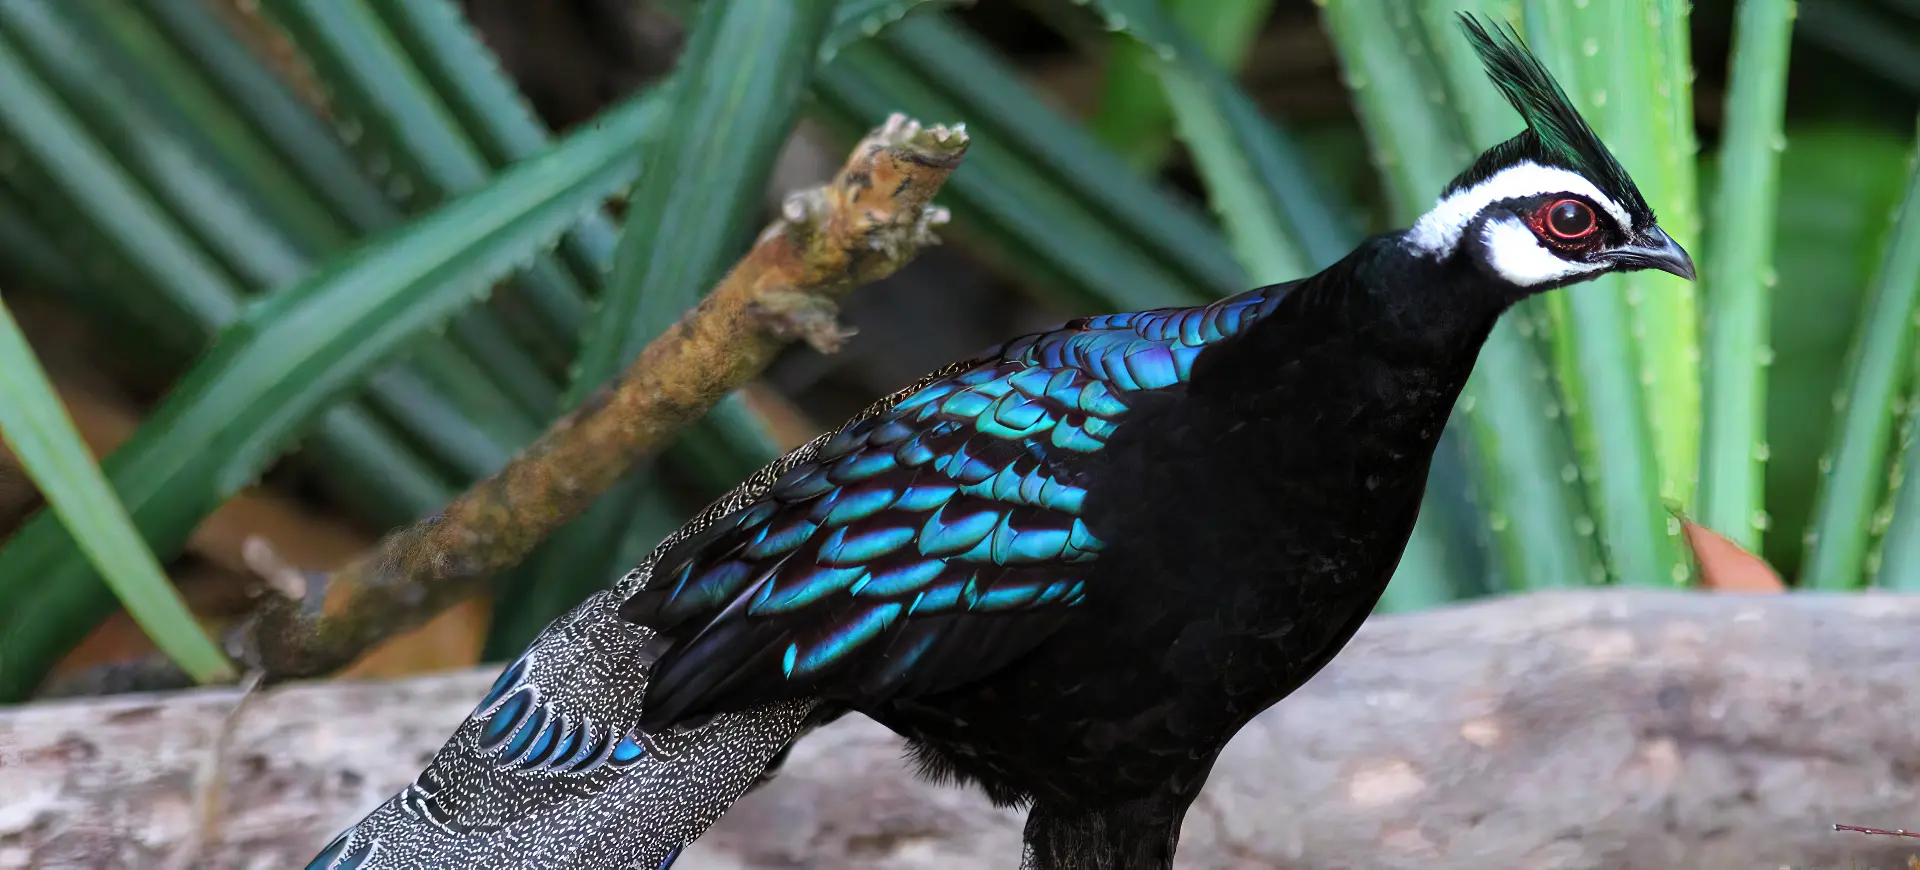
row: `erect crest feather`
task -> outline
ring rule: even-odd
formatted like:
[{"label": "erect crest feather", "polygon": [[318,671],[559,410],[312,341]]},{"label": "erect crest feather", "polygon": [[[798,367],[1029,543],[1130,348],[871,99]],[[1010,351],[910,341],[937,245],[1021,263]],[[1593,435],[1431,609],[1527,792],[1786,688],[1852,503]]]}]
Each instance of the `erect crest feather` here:
[{"label": "erect crest feather", "polygon": [[1447,194],[1468,187],[1524,159],[1571,170],[1585,177],[1634,216],[1637,224],[1653,225],[1655,216],[1630,176],[1579,113],[1543,63],[1529,51],[1511,25],[1495,24],[1491,32],[1469,13],[1459,13],[1469,41],[1481,59],[1491,80],[1525,121],[1528,130],[1486,152],[1448,188]]}]

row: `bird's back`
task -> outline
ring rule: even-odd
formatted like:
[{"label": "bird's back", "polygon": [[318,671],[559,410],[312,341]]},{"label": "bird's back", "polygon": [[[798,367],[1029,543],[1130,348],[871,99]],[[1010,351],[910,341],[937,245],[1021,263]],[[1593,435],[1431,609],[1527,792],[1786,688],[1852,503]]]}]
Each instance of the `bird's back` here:
[{"label": "bird's back", "polygon": [[1018,338],[926,378],[844,426],[783,472],[766,493],[663,553],[657,569],[661,579],[622,605],[622,615],[657,632],[648,649],[659,656],[643,722],[651,730],[788,698],[822,698],[869,712],[895,702],[933,695],[988,677],[1045,641],[1102,593],[1089,582],[1110,542],[1085,517],[1087,493],[1109,443],[1137,424],[1141,409],[1182,394],[1200,360],[1272,311],[1287,288],[1275,285],[1204,306],[1082,318]]}]

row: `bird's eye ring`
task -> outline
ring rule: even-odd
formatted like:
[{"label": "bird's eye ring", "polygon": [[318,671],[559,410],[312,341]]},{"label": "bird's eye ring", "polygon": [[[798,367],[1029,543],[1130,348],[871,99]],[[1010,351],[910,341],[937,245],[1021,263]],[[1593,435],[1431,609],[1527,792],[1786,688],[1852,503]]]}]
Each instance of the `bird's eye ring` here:
[{"label": "bird's eye ring", "polygon": [[1547,205],[1542,211],[1542,222],[1551,234],[1561,240],[1577,240],[1592,234],[1597,228],[1597,221],[1592,208],[1585,203],[1575,199],[1563,199]]}]

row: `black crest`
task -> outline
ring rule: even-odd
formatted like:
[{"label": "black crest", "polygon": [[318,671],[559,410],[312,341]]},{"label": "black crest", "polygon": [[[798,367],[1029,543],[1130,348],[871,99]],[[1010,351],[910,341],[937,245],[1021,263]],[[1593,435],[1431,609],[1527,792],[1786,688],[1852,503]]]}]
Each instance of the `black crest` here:
[{"label": "black crest", "polygon": [[1488,151],[1448,187],[1447,193],[1466,188],[1524,159],[1573,171],[1593,182],[1632,215],[1638,225],[1653,225],[1655,216],[1632,179],[1585,120],[1542,62],[1530,52],[1511,25],[1495,24],[1491,31],[1470,14],[1459,13],[1468,40],[1482,60],[1490,79],[1526,122],[1528,130]]}]

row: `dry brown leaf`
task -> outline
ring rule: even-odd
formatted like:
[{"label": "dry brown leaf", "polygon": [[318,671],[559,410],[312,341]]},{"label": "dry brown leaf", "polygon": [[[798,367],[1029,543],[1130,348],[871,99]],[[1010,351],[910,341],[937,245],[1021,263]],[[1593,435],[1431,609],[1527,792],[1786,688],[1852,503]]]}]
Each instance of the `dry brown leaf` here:
[{"label": "dry brown leaf", "polygon": [[1688,542],[1698,561],[1702,587],[1713,591],[1751,593],[1776,593],[1785,591],[1785,585],[1779,575],[1765,560],[1741,547],[1712,529],[1683,518],[1682,522]]}]

